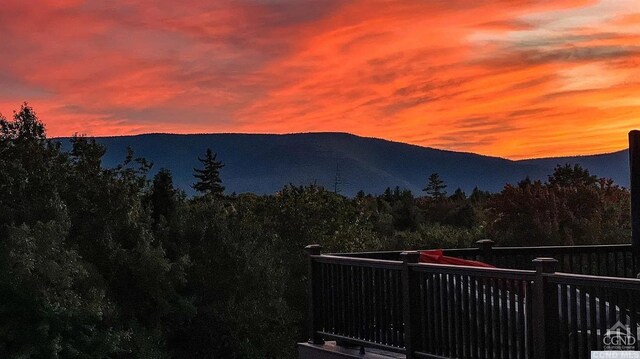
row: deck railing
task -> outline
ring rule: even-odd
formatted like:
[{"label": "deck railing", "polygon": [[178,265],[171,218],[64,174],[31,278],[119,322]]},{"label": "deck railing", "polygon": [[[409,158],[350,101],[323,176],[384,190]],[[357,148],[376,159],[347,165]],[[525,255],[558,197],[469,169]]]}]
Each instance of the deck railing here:
[{"label": "deck railing", "polygon": [[[549,257],[558,259],[558,272],[604,276],[635,278],[640,272],[640,261],[633,254],[632,244],[592,245],[566,246],[509,247],[495,247],[493,241],[486,239],[478,241],[477,248],[445,249],[444,254],[453,257],[483,261],[501,268],[533,270],[532,260],[536,258]],[[391,260],[399,261],[402,251],[380,251],[378,252],[338,253],[333,255],[360,258]]]},{"label": "deck railing", "polygon": [[535,273],[530,271],[460,267],[422,264],[410,264],[408,268],[409,275],[414,282],[414,291],[410,293],[414,297],[408,316],[417,328],[412,334],[415,339],[412,350],[417,357],[428,357],[432,355],[449,358],[499,357],[508,358],[527,358],[532,356],[532,307],[529,300]]},{"label": "deck railing", "polygon": [[[418,263],[419,252],[376,252],[365,254],[321,255],[319,246],[309,246],[309,335],[312,343],[321,343],[325,340],[335,340],[341,343],[382,349],[405,354],[407,358],[588,358],[589,350],[602,350],[606,345],[604,338],[608,330],[619,322],[632,331],[636,339],[632,346],[637,349],[638,315],[640,308],[640,280],[636,279],[555,272],[570,269],[578,273],[618,273],[631,277],[636,267],[629,269],[624,265],[636,265],[629,245],[578,247],[574,253],[566,247],[494,248],[483,242],[484,248],[451,250],[446,254],[471,259],[484,260],[504,266],[513,265],[516,269],[471,267]],[[539,254],[560,257],[560,261],[550,258],[533,259],[525,265],[524,261]],[[618,258],[623,264],[613,263]],[[516,260],[507,258],[516,255]]]},{"label": "deck railing", "polygon": [[317,306],[316,327],[313,334],[340,341],[345,340],[397,352],[403,352],[405,347],[404,336],[402,276],[402,263],[398,261],[389,261],[327,256],[317,256],[312,260],[314,268],[314,280],[318,281],[314,294],[318,300]]},{"label": "deck railing", "polygon": [[[546,309],[553,320],[550,324],[548,340],[553,348],[557,348],[554,352],[555,357],[575,359],[582,358],[588,358],[591,350],[605,350],[609,346],[638,350],[638,316],[640,308],[640,280],[623,278],[601,277],[556,273],[545,276],[544,281],[546,295],[559,300],[550,300]],[[616,327],[617,323],[621,324],[621,333],[607,339],[607,332]]]}]

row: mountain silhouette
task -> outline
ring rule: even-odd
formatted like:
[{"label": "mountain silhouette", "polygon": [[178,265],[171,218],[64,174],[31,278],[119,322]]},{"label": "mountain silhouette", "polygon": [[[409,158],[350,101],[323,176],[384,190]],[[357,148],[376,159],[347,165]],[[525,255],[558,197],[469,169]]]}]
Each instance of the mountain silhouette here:
[{"label": "mountain silhouette", "polygon": [[[102,165],[113,167],[125,158],[128,146],[132,148],[137,156],[141,156],[154,163],[152,174],[164,167],[172,172],[175,185],[190,194],[195,194],[191,186],[194,182],[193,169],[201,166],[197,158],[203,156],[207,148],[211,148],[225,165],[220,174],[227,192],[267,194],[278,192],[285,184],[303,185],[317,184],[333,190],[336,186],[342,194],[353,195],[360,190],[375,194],[381,193],[388,187],[400,186],[419,194],[431,173],[437,172],[446,183],[450,193],[459,187],[469,193],[474,187],[493,192],[501,190],[506,183],[516,183],[527,176],[533,179],[546,179],[557,164],[578,163],[598,176],[609,177],[622,186],[629,185],[628,152],[621,151],[604,155],[549,158],[517,161],[463,152],[448,151],[344,133],[302,133],[285,135],[267,134],[147,134],[131,136],[99,137],[95,139],[108,149]],[[61,139],[65,147],[69,148],[68,139]]]}]

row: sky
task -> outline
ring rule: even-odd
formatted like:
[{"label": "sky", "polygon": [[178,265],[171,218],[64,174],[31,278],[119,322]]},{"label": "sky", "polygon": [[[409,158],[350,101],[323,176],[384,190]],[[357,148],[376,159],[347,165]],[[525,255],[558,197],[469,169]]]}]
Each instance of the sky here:
[{"label": "sky", "polygon": [[255,133],[282,133],[338,131],[445,149],[472,152],[515,159],[609,152],[626,148],[628,130],[640,127],[640,7],[637,0],[428,0],[387,1],[333,0],[154,0],[124,1],[72,0],[1,0],[0,23],[0,111],[7,118],[25,101],[34,107],[52,137],[81,133],[92,136],[121,135],[155,132],[186,133],[232,132]]}]

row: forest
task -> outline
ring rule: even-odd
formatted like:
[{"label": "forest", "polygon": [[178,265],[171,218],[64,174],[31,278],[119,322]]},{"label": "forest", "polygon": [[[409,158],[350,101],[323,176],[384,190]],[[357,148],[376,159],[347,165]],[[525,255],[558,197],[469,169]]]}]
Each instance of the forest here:
[{"label": "forest", "polygon": [[70,152],[46,135],[46,129],[31,106],[25,104],[9,118],[0,117],[0,358],[296,358],[295,343],[305,340],[307,262],[303,249],[306,244],[319,243],[326,252],[470,247],[481,238],[490,238],[501,246],[627,243],[630,235],[629,191],[574,164],[561,164],[543,181],[525,178],[492,194],[476,188],[472,193],[448,188],[436,173],[425,173],[425,190],[417,194],[399,187],[382,189],[380,196],[361,192],[351,198],[315,185],[288,185],[272,195],[226,193],[219,175],[226,167],[213,148],[201,156],[202,167],[194,169],[193,187],[200,194],[190,197],[174,187],[169,170],[155,170],[150,160],[137,157],[133,148],[116,168],[105,168],[101,162],[106,150],[89,137],[74,136]]}]

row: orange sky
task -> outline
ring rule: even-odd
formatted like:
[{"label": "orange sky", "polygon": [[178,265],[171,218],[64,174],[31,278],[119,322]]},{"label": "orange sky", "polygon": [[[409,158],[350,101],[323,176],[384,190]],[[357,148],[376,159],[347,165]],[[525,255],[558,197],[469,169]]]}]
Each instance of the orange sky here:
[{"label": "orange sky", "polygon": [[42,1],[2,0],[0,23],[0,109],[6,117],[24,101],[30,102],[47,125],[49,136],[67,136],[77,132],[92,135],[111,135],[153,132],[256,132],[279,133],[321,131],[340,131],[441,148],[514,158],[598,153],[626,148],[627,131],[640,126],[640,7],[637,0],[538,0],[432,0],[428,1],[290,0],[171,1],[167,0],[109,1],[52,0]]}]

